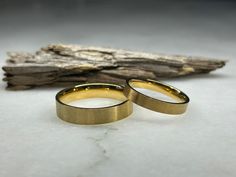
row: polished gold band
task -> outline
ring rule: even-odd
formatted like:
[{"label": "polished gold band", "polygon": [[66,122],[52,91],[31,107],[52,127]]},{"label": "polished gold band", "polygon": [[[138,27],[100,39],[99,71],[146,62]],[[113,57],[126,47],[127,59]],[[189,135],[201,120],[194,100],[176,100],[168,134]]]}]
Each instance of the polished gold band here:
[{"label": "polished gold band", "polygon": [[[156,81],[148,79],[146,80],[134,79],[130,79],[129,81],[128,79],[124,90],[124,94],[128,99],[137,104],[148,109],[158,112],[169,114],[181,114],[185,112],[189,101],[189,99],[187,95],[178,89],[166,84]],[[156,99],[143,94],[136,90],[135,88],[143,88],[155,91],[160,92],[176,100],[177,101],[176,103],[172,102],[169,102]]]},{"label": "polished gold band", "polygon": [[[132,103],[124,96],[123,91],[124,88],[121,85],[102,83],[92,83],[86,84],[78,85],[74,87],[62,90],[56,96],[56,108],[58,117],[65,121],[73,123],[82,124],[100,124],[112,122],[123,119],[128,116],[132,113]],[[67,104],[70,102],[76,100],[88,98],[96,98],[111,98],[122,101],[121,103],[114,105],[106,107],[93,108],[75,107]]]}]

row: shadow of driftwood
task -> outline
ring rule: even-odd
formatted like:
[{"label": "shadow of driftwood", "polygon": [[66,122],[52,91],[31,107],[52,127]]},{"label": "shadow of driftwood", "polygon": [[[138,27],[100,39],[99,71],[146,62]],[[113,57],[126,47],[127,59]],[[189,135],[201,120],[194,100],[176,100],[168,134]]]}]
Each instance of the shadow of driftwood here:
[{"label": "shadow of driftwood", "polygon": [[204,74],[190,75],[181,77],[169,78],[164,78],[159,80],[165,81],[169,81],[176,80],[180,81],[185,80],[189,80],[204,79],[223,79],[231,77],[230,75],[215,73],[206,73],[208,74]]}]

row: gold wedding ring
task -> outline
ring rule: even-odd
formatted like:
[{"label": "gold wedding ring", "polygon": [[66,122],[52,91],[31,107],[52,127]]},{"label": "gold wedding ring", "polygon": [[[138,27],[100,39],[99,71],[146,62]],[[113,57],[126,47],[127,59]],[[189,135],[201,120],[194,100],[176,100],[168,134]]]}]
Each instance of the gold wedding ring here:
[{"label": "gold wedding ring", "polygon": [[[68,122],[80,124],[100,124],[112,122],[123,119],[128,116],[132,113],[132,103],[124,96],[123,91],[124,87],[119,85],[114,84],[102,83],[92,83],[88,84],[84,84],[75,86],[71,88],[65,89],[59,92],[56,96],[56,108],[58,117],[63,120]],[[121,103],[114,105],[105,107],[93,108],[76,107],[68,104],[73,101],[87,98],[110,98],[115,99],[121,101]]]},{"label": "gold wedding ring", "polygon": [[[149,79],[145,80],[137,79],[129,79],[131,80],[127,80],[126,85],[124,90],[124,94],[128,99],[137,104],[148,109],[158,112],[169,114],[181,114],[185,112],[189,101],[189,99],[187,95],[178,89],[166,84],[156,81]],[[141,88],[148,89],[154,91],[159,92],[170,97],[177,101],[176,102],[172,102],[164,101],[150,97],[138,91],[134,88]]]},{"label": "gold wedding ring", "polygon": [[[63,120],[68,122],[80,124],[87,124],[87,125],[108,123],[123,119],[130,115],[133,112],[132,103],[133,102],[145,108],[158,112],[169,114],[181,114],[185,112],[188,104],[189,103],[189,99],[187,95],[178,89],[172,86],[153,80],[149,79],[145,80],[137,79],[129,79],[126,83],[125,87],[119,85],[106,83],[91,83],[78,85],[71,88],[65,89],[56,94],[56,108],[58,117]],[[115,105],[96,108],[77,107],[70,105],[70,102],[87,98],[110,98],[115,99],[121,101],[120,103]],[[137,88],[142,88],[161,93],[170,97],[177,101],[171,102],[158,99],[149,96],[144,94],[137,90]]]}]

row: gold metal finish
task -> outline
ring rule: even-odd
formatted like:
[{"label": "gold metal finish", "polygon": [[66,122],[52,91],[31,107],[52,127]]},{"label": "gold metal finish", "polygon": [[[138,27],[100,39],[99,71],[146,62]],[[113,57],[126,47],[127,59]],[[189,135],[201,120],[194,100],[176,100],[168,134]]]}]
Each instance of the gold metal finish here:
[{"label": "gold metal finish", "polygon": [[[124,87],[119,85],[103,83],[90,83],[88,84],[84,84],[80,85],[60,91],[56,96],[56,105],[57,113],[58,117],[65,121],[78,124],[100,124],[112,122],[123,119],[128,116],[132,113],[132,103],[124,96],[123,91]],[[86,98],[110,98],[122,101],[121,103],[114,105],[106,107],[92,108],[76,107],[67,104],[72,101]]]},{"label": "gold metal finish", "polygon": [[[181,114],[185,112],[189,101],[189,99],[187,95],[178,89],[166,84],[153,80],[149,79],[145,80],[135,79],[130,79],[129,81],[128,79],[124,90],[124,94],[128,99],[137,104],[148,109],[158,112],[169,114]],[[178,102],[169,102],[156,99],[143,94],[136,90],[135,88],[143,88],[159,92],[164,94],[172,98]]]}]

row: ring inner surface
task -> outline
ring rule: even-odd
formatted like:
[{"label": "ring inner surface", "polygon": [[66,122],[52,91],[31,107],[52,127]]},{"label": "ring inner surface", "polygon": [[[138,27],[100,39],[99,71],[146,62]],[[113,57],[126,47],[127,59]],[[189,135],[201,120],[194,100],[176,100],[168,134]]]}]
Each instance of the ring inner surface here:
[{"label": "ring inner surface", "polygon": [[123,89],[124,88],[113,85],[85,85],[81,86],[66,90],[64,92],[60,93],[59,97],[58,97],[60,101],[66,104],[71,102],[73,101],[90,98],[111,98],[123,102],[127,100],[123,93]]},{"label": "ring inner surface", "polygon": [[142,88],[154,91],[161,93],[170,97],[178,102],[185,102],[187,99],[184,93],[170,86],[163,85],[158,83],[156,83],[149,81],[136,80],[133,80],[129,81],[130,86],[134,88]]}]

